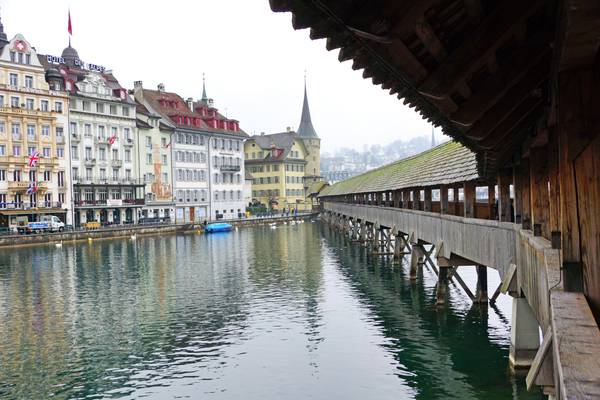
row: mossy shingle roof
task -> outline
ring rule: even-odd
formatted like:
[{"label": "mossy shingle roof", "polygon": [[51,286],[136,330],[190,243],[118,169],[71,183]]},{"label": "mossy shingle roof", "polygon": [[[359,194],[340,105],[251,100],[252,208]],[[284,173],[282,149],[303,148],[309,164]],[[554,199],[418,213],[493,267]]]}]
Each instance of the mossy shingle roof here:
[{"label": "mossy shingle roof", "polygon": [[476,155],[458,142],[450,141],[422,153],[395,162],[350,178],[327,187],[322,190],[319,197],[333,196],[360,193],[386,191],[409,188],[448,185],[481,179],[477,167]]}]

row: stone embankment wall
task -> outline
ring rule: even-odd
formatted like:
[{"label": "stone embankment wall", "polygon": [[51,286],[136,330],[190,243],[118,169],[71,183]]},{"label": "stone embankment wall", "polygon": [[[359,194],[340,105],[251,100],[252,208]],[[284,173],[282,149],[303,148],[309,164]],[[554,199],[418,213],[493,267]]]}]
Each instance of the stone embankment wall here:
[{"label": "stone embankment wall", "polygon": [[[108,239],[141,235],[159,235],[192,232],[200,232],[204,229],[202,224],[158,224],[156,225],[143,225],[121,226],[113,228],[104,228],[96,230],[73,231],[69,232],[25,235],[12,235],[0,236],[0,249],[5,249],[18,246],[30,246],[68,242]],[[294,216],[284,217],[252,218],[228,221],[223,221],[230,223],[235,226],[250,226],[290,221],[294,220]],[[312,214],[302,214],[297,216],[296,219],[308,219],[318,216],[317,212]]]}]

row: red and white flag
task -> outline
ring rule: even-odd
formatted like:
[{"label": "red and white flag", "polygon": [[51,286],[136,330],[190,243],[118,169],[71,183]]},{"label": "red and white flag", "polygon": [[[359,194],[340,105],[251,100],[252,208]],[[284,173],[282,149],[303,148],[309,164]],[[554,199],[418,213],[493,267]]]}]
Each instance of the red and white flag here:
[{"label": "red and white flag", "polygon": [[36,167],[37,163],[39,160],[39,152],[36,150],[29,155],[28,162],[29,167]]},{"label": "red and white flag", "polygon": [[117,138],[117,136],[116,135],[112,135],[108,140],[108,143],[111,147],[114,144]]},{"label": "red and white flag", "polygon": [[72,35],[72,26],[70,14],[70,9],[68,12],[68,32],[71,37]]}]

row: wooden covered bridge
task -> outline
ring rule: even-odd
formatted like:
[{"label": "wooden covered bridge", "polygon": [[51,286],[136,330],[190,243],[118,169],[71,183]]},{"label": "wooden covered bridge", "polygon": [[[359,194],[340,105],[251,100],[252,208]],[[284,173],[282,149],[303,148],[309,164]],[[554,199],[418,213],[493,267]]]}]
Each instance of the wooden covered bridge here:
[{"label": "wooden covered bridge", "polygon": [[[461,265],[477,265],[480,278],[474,300],[485,300],[485,267],[498,269],[506,291],[514,297],[510,360],[518,367],[529,367],[528,384],[542,385],[546,393],[561,399],[600,397],[600,336],[597,322],[600,317],[600,4],[597,0],[511,1],[507,0],[269,0],[273,11],[292,11],[292,23],[295,29],[310,28],[311,39],[326,39],[327,50],[339,49],[339,61],[352,61],[352,68],[365,70],[362,75],[400,99],[455,140],[414,157],[400,161],[326,188],[321,194],[325,218],[356,239],[372,243],[375,252],[400,254],[409,249],[413,256],[410,269],[418,268],[419,257],[439,265],[438,302],[444,300],[447,279],[460,279],[454,268]],[[539,342],[538,325],[544,335]]]}]

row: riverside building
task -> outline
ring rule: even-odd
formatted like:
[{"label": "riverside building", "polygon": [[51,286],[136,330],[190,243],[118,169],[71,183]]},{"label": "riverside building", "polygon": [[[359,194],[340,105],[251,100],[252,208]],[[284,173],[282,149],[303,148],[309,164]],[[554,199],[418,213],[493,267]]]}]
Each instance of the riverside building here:
[{"label": "riverside building", "polygon": [[185,100],[176,93],[166,91],[164,85],[159,84],[157,90],[143,89],[142,82],[137,81],[134,86],[134,98],[150,111],[160,115],[162,124],[173,129],[172,139],[170,143],[172,162],[173,189],[175,204],[175,222],[197,222],[222,218],[238,218],[245,210],[243,195],[244,173],[243,152],[243,141],[247,136],[239,127],[239,122],[222,116],[213,105],[213,101],[207,97],[205,87],[200,101],[194,101],[192,97]]},{"label": "riverside building", "polygon": [[43,58],[51,84],[63,85],[69,94],[69,133],[71,160],[72,190],[75,214],[73,223],[78,227],[92,221],[97,221],[104,225],[128,224],[137,222],[144,203],[144,184],[136,175],[137,144],[135,139],[136,119],[135,103],[110,71],[99,65],[86,63],[80,59],[76,50],[69,45],[59,57],[48,55]]},{"label": "riverside building", "polygon": [[138,143],[136,156],[137,176],[142,178],[145,185],[145,204],[142,210],[141,221],[170,222],[174,219],[175,205],[172,188],[172,176],[171,143],[175,129],[161,122],[161,115],[150,112],[142,103],[136,102],[136,142]]},{"label": "riverside building", "polygon": [[42,215],[56,215],[67,224],[72,224],[71,202],[69,188],[70,175],[69,164],[69,150],[65,136],[69,100],[61,85],[48,85],[44,69],[38,58],[35,49],[20,33],[9,42],[0,22],[0,226],[15,229],[17,225],[36,220]]}]

